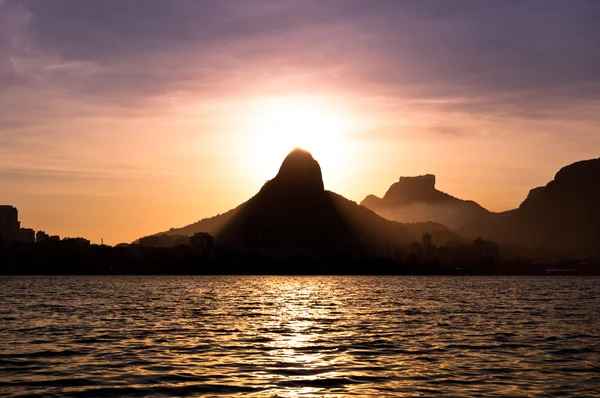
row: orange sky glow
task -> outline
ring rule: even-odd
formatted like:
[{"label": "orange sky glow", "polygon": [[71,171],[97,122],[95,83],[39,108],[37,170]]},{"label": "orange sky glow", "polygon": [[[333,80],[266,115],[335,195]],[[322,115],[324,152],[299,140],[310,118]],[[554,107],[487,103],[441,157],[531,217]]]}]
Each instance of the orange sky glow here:
[{"label": "orange sky glow", "polygon": [[[201,15],[201,4],[167,2],[190,28],[178,36],[152,37],[152,45],[137,39],[139,35],[116,17],[94,27],[98,32],[120,32],[122,42],[96,43],[100,35],[80,38],[82,48],[54,31],[58,25],[76,37],[80,24],[61,25],[60,12],[40,3],[0,1],[0,38],[0,57],[0,203],[17,206],[22,226],[65,236],[83,236],[95,242],[114,244],[180,226],[227,211],[253,196],[267,179],[273,178],[286,154],[296,146],[309,150],[322,167],[325,187],[359,203],[368,194],[382,195],[399,177],[431,173],[437,176],[437,188],[457,197],[473,200],[492,211],[502,211],[517,207],[531,188],[546,184],[563,165],[600,156],[600,101],[592,94],[576,94],[598,86],[597,74],[582,82],[563,79],[568,69],[553,71],[554,85],[525,87],[511,81],[515,88],[493,90],[490,80],[505,88],[511,69],[507,65],[495,72],[483,65],[467,76],[493,73],[484,84],[474,77],[465,82],[467,66],[444,51],[450,63],[430,58],[448,44],[458,52],[471,52],[477,43],[462,42],[463,29],[476,29],[453,14],[445,22],[455,25],[453,38],[445,34],[444,16],[434,18],[414,10],[394,10],[407,21],[403,28],[415,33],[425,50],[405,40],[393,23],[386,25],[386,9],[362,17],[348,11],[347,19],[315,10],[328,5],[309,2],[266,2],[260,7],[239,7],[222,11],[222,23],[248,24],[240,35],[220,31],[197,38],[193,21],[184,20],[187,13]],[[301,11],[320,18],[279,26],[277,21]],[[529,22],[524,14],[514,22],[524,30]],[[272,23],[276,31],[265,31],[264,22]],[[177,20],[162,22],[156,9],[157,23],[175,24]],[[393,52],[384,46],[390,39],[395,45]],[[474,54],[487,55],[485,48]]]}]

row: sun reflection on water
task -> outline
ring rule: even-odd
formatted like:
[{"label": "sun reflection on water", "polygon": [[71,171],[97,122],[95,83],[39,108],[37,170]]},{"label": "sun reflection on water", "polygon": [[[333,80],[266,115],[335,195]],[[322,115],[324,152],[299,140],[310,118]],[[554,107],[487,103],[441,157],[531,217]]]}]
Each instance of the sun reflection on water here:
[{"label": "sun reflection on water", "polygon": [[[337,396],[341,395],[386,396],[443,395],[447,396],[532,395],[589,395],[597,372],[598,349],[593,347],[599,326],[595,313],[600,305],[597,286],[587,280],[552,279],[524,280],[473,278],[454,279],[398,277],[216,277],[108,278],[62,279],[43,284],[32,278],[27,288],[12,280],[0,295],[8,310],[1,312],[0,345],[0,384],[8,395],[31,394],[174,396],[190,395],[251,396]],[[11,319],[12,310],[21,315]]]}]

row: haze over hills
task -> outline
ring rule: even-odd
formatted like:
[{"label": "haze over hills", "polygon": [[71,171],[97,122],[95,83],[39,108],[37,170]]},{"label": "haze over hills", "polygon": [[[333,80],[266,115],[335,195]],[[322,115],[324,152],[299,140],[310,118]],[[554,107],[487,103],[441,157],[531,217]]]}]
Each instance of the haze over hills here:
[{"label": "haze over hills", "polygon": [[527,197],[517,209],[507,212],[493,215],[486,219],[466,225],[459,229],[460,233],[468,237],[480,236],[486,239],[490,239],[503,243],[517,243],[527,247],[546,248],[556,249],[568,256],[591,257],[600,258],[600,158],[573,163],[561,169],[549,183],[545,186],[532,189]]},{"label": "haze over hills", "polygon": [[407,244],[420,240],[423,233],[430,232],[439,243],[463,240],[441,224],[431,223],[402,224],[384,219],[370,210],[324,188],[320,166],[310,153],[301,149],[295,149],[285,158],[276,177],[266,183],[254,197],[229,212],[196,222],[183,228],[171,229],[165,234],[189,236],[197,232],[207,232],[215,236],[217,242],[228,245],[245,245],[284,249],[322,249],[350,245],[359,241],[365,241],[377,243]]},{"label": "haze over hills", "polygon": [[[530,249],[548,249],[565,257],[587,257],[600,258],[600,159],[582,161],[562,168],[548,185],[531,190],[528,196],[518,209],[500,213],[493,213],[474,202],[459,199],[435,189],[435,176],[401,177],[399,181],[391,186],[383,198],[370,195],[359,205],[339,195],[324,189],[320,166],[310,153],[297,148],[286,157],[276,177],[266,183],[254,197],[228,212],[179,228],[172,229],[161,234],[190,236],[197,232],[207,232],[214,236],[217,242],[226,245],[301,250],[320,250],[325,248],[342,247],[360,242],[387,243],[404,245],[420,240],[423,233],[431,233],[437,245],[480,238],[504,244],[513,244]],[[385,217],[406,222],[391,221]],[[453,227],[454,232],[442,224]]]},{"label": "haze over hills", "polygon": [[492,213],[473,201],[462,200],[440,191],[435,188],[436,177],[430,174],[413,177],[400,177],[399,181],[393,184],[382,198],[370,194],[360,203],[385,218],[401,222],[419,222],[430,221],[440,223],[451,228],[457,228],[469,223],[483,221]]}]

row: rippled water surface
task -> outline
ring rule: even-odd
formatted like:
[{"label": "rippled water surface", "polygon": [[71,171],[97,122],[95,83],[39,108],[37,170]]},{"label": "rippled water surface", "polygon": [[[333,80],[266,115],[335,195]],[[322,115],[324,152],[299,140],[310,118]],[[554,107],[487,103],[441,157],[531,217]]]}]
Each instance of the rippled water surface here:
[{"label": "rippled water surface", "polygon": [[206,277],[87,276],[83,277],[0,277],[0,395],[51,394],[77,396],[177,396],[188,395],[321,396],[362,395],[366,396],[491,395],[526,396],[545,395],[600,396],[600,279],[570,277]]}]

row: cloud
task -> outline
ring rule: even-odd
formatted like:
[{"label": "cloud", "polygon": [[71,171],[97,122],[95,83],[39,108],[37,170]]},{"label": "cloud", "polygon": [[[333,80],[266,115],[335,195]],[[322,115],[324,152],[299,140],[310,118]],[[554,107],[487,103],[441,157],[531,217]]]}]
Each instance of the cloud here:
[{"label": "cloud", "polygon": [[75,61],[73,62],[65,62],[50,64],[43,67],[41,71],[50,72],[71,72],[77,74],[89,75],[97,72],[101,69],[94,63],[89,61]]},{"label": "cloud", "polygon": [[30,17],[30,15],[26,9],[20,5],[4,1],[0,3],[0,87],[16,84],[20,81],[19,71],[18,71],[15,58],[27,51],[27,28]]},{"label": "cloud", "polygon": [[[596,0],[551,1],[547,0],[430,0],[408,1],[318,0],[207,0],[203,1],[135,0],[0,0],[0,180],[3,192],[16,191],[96,193],[131,196],[137,189],[156,196],[156,181],[194,187],[200,175],[215,189],[229,192],[222,178],[237,160],[229,155],[236,152],[231,125],[242,119],[244,105],[261,98],[294,95],[310,98],[333,96],[366,121],[363,130],[350,137],[361,145],[359,165],[373,169],[367,180],[405,166],[422,167],[436,165],[449,173],[474,162],[482,173],[493,163],[504,164],[508,156],[521,159],[512,165],[526,171],[529,164],[546,171],[597,152],[600,119],[600,3]],[[205,194],[202,203],[189,205],[212,209]],[[444,159],[447,153],[461,154],[454,159]],[[137,178],[152,180],[136,187]],[[245,197],[230,197],[231,205]],[[347,178],[357,184],[355,174]],[[489,196],[503,196],[497,190]]]},{"label": "cloud", "polygon": [[2,3],[13,11],[7,37],[22,37],[20,46],[28,51],[16,51],[13,43],[10,57],[12,74],[3,73],[5,81],[18,82],[56,93],[120,107],[160,106],[155,99],[197,93],[207,99],[229,93],[318,87],[346,92],[359,91],[366,96],[383,96],[402,106],[437,108],[447,111],[537,117],[545,117],[564,108],[571,109],[600,96],[600,29],[596,23],[600,15],[600,5],[593,1],[578,0],[576,8],[572,3],[537,1],[466,1],[372,2],[367,6],[361,1],[235,1],[175,2],[147,0],[142,8],[136,1],[113,1],[89,2],[58,0],[51,2],[30,1]]},{"label": "cloud", "polygon": [[[132,117],[169,112],[179,103],[220,101],[223,97],[258,96],[265,93],[314,91],[338,93],[371,102],[390,115],[400,112],[462,114],[481,117],[529,119],[593,117],[599,106],[600,88],[600,3],[593,1],[579,0],[574,3],[538,1],[466,1],[372,2],[367,6],[361,1],[179,1],[146,0],[143,7],[134,1],[85,2],[69,0],[47,2],[6,0],[0,3],[0,83],[11,100],[0,112],[0,125],[13,129],[49,120],[90,114]],[[25,108],[30,112],[19,116],[16,110]]]}]

